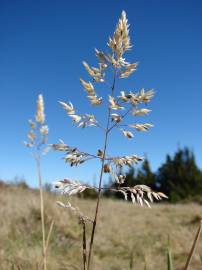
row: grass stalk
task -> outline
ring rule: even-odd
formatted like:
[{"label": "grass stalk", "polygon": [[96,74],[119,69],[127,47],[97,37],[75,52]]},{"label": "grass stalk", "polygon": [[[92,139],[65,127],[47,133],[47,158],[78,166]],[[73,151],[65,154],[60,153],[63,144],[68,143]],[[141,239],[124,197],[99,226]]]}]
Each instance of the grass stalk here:
[{"label": "grass stalk", "polygon": [[[110,120],[111,108],[108,109],[107,123],[107,127],[106,125],[104,144],[103,151],[103,155],[101,163],[101,167],[99,181],[98,193],[96,206],[95,213],[92,230],[91,235],[89,251],[88,258],[87,270],[90,270],[90,266],[92,254],[92,252],[94,240],[96,228],[98,215],[100,202],[102,187],[102,182],[104,166],[106,155],[107,145],[108,141],[108,137],[110,130],[111,132],[110,125]],[[112,97],[114,94],[116,78],[116,69],[114,69],[114,74],[113,83],[111,88],[112,92]]]},{"label": "grass stalk", "polygon": [[187,260],[184,270],[188,270],[191,263],[191,261],[193,257],[193,255],[196,249],[200,236],[202,229],[202,221],[201,219],[199,226],[193,243],[188,257]]},{"label": "grass stalk", "polygon": [[129,270],[133,270],[134,266],[134,254],[133,250],[131,250],[130,257],[129,266]]},{"label": "grass stalk", "polygon": [[41,165],[40,154],[36,154],[38,155],[35,155],[36,165],[37,166],[38,180],[40,196],[40,206],[41,220],[42,238],[42,251],[43,257],[43,269],[46,270],[47,270],[46,250],[46,243],[45,226],[44,209],[44,202],[43,189],[41,173]]},{"label": "grass stalk", "polygon": [[167,250],[167,255],[166,253],[167,257],[167,269],[169,270],[173,270],[173,261],[171,249],[170,235],[168,235],[168,239]]},{"label": "grass stalk", "polygon": [[173,270],[173,263],[171,249],[169,246],[167,249],[167,269],[169,270]]},{"label": "grass stalk", "polygon": [[54,220],[51,221],[53,222],[51,222],[47,237],[46,242],[46,255],[47,253],[48,247],[50,239],[50,238],[52,231],[54,223]]},{"label": "grass stalk", "polygon": [[87,268],[87,254],[86,239],[86,225],[84,220],[83,219],[81,220],[83,231],[83,269],[86,270]]},{"label": "grass stalk", "polygon": [[[47,252],[50,239],[50,238],[52,231],[54,223],[54,220],[51,221],[51,222],[47,236],[46,242],[45,244],[45,248],[46,260],[47,258]],[[42,262],[41,261],[39,269],[41,269],[43,265],[43,259]]]}]

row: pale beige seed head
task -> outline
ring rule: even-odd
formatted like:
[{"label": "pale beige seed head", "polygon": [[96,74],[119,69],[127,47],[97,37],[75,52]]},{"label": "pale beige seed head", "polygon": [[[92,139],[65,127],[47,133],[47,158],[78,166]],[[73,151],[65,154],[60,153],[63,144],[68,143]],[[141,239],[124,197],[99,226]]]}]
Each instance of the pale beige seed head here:
[{"label": "pale beige seed head", "polygon": [[45,121],[44,105],[43,97],[41,93],[38,97],[37,104],[37,111],[35,116],[36,122],[37,122],[41,124],[43,124]]},{"label": "pale beige seed head", "polygon": [[131,48],[129,33],[129,26],[125,11],[122,11],[122,13],[117,25],[114,33],[112,38],[109,38],[109,40],[108,44],[111,49],[116,52],[118,58],[121,59],[123,53]]},{"label": "pale beige seed head", "polygon": [[40,132],[43,136],[44,135],[48,135],[49,129],[47,125],[43,125],[42,127],[41,125]]},{"label": "pale beige seed head", "polygon": [[131,48],[130,42],[129,31],[129,26],[125,11],[122,11],[121,17],[119,21],[119,25],[120,31],[122,32],[122,36],[123,42],[122,40],[124,47],[124,49],[127,50]]}]

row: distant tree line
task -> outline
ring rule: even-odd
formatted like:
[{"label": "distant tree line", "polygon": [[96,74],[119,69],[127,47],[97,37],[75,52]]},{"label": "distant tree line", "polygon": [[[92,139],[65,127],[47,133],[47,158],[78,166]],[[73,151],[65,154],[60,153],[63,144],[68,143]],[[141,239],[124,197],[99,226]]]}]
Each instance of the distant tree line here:
[{"label": "distant tree line", "polygon": [[[145,158],[140,167],[136,168],[132,167],[126,174],[126,178],[123,186],[127,186],[131,187],[139,184],[143,184],[148,186],[152,188],[153,190],[162,192],[166,194],[169,198],[168,200],[173,203],[178,202],[186,202],[194,201],[202,203],[202,170],[197,166],[194,154],[191,150],[186,147],[180,150],[180,148],[175,152],[173,156],[167,155],[164,163],[154,172],[152,170],[148,158]],[[25,189],[29,187],[25,180],[16,176],[12,181],[5,182],[2,180],[0,180],[0,189],[9,185],[23,188]],[[109,191],[108,188],[113,188],[119,186],[113,181],[109,180],[109,184],[105,186],[106,190],[104,188],[103,195],[106,197],[121,199],[124,199],[122,194]],[[79,196],[85,198],[90,198],[94,199],[97,195],[95,190],[88,189]],[[47,191],[52,191],[52,184],[47,184],[43,187]]]},{"label": "distant tree line", "polygon": [[[202,172],[197,165],[193,151],[192,151],[187,148],[178,149],[173,156],[167,155],[164,163],[158,168],[156,172],[152,172],[149,161],[146,157],[139,169],[131,168],[128,172],[126,176],[126,180],[123,186],[132,186],[140,184],[144,184],[147,185],[153,189],[165,193],[169,198],[169,202],[190,201],[197,201],[202,203]],[[122,198],[122,194],[116,193],[112,193],[107,191],[103,193],[105,196],[110,197]],[[114,187],[118,184],[110,182],[108,187]]]}]

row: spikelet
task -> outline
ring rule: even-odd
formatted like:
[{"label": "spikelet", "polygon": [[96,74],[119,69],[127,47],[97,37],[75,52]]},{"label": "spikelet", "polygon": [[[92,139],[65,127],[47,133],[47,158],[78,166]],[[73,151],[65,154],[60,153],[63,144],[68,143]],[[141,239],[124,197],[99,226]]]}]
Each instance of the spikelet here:
[{"label": "spikelet", "polygon": [[140,116],[148,114],[150,111],[151,113],[151,110],[146,108],[142,108],[142,109],[135,110],[131,113],[135,116]]},{"label": "spikelet", "polygon": [[35,129],[36,127],[36,123],[31,119],[29,120],[28,121],[28,122],[30,126],[31,129]]},{"label": "spikelet", "polygon": [[68,179],[63,179],[65,180],[60,180],[55,182],[54,185],[55,188],[61,190],[63,194],[65,194],[69,196],[74,195],[78,193],[80,193],[84,191],[87,187],[87,186],[82,184],[77,181],[72,180]]},{"label": "spikelet", "polygon": [[100,105],[102,103],[102,99],[101,97],[99,98],[97,97],[93,84],[91,82],[87,82],[82,79],[80,79],[80,81],[85,90],[86,90],[87,94],[88,97],[92,105]]},{"label": "spikelet", "polygon": [[121,117],[119,114],[111,114],[111,117],[112,121],[118,122],[117,123],[121,121],[122,118]]},{"label": "spikelet", "polygon": [[124,69],[125,67],[125,69],[120,72],[120,78],[127,78],[135,71],[136,71],[138,63],[132,63],[134,64],[129,64],[125,65]]},{"label": "spikelet", "polygon": [[128,100],[129,100],[124,91],[121,91],[120,93],[121,95],[117,97],[122,101],[124,102],[128,102]]},{"label": "spikelet", "polygon": [[120,59],[125,51],[129,50],[131,47],[129,33],[129,26],[125,11],[122,11],[122,13],[117,25],[114,33],[112,38],[109,38],[108,46],[116,53],[118,58]]},{"label": "spikelet", "polygon": [[96,82],[102,82],[104,81],[102,72],[101,71],[99,68],[91,67],[89,66],[87,62],[84,61],[82,62],[84,67],[88,73],[93,79]]},{"label": "spikelet", "polygon": [[95,94],[95,91],[93,86],[91,82],[86,82],[82,79],[80,79],[80,81],[82,85],[85,89],[89,95]]},{"label": "spikelet", "polygon": [[75,113],[75,111],[72,103],[71,102],[67,103],[60,101],[59,102],[62,106],[63,108],[63,110],[64,108],[68,115],[76,114]]},{"label": "spikelet", "polygon": [[146,92],[145,91],[143,87],[140,91],[139,95],[138,96],[139,102],[146,103],[150,102],[150,101],[154,96],[154,91],[153,89],[149,90]]},{"label": "spikelet", "polygon": [[133,156],[129,156],[115,157],[111,158],[110,161],[118,168],[122,168],[124,166],[132,167],[135,164],[139,164],[137,163],[143,160],[143,158],[136,155],[131,155]]},{"label": "spikelet", "polygon": [[109,100],[110,108],[114,110],[118,110],[123,109],[125,108],[121,106],[115,101],[115,98],[109,95]]},{"label": "spikelet", "polygon": [[124,11],[122,11],[122,13],[121,17],[119,21],[119,27],[122,34],[122,35],[124,50],[129,50],[131,47],[129,33],[129,26],[128,21],[126,17],[126,12]]},{"label": "spikelet", "polygon": [[42,135],[48,135],[49,131],[49,129],[47,125],[42,125],[40,129],[41,130],[39,130]]},{"label": "spikelet", "polygon": [[132,139],[134,136],[132,132],[122,129],[121,130],[124,136],[130,139]]},{"label": "spikelet", "polygon": [[[108,57],[104,52],[100,51],[99,50],[95,48],[95,54],[98,58],[100,63],[104,64],[108,61],[109,61]],[[105,68],[108,66],[104,66]]]},{"label": "spikelet", "polygon": [[38,97],[37,104],[37,111],[35,116],[36,122],[39,122],[37,123],[43,124],[45,121],[44,107],[44,103],[42,94],[41,93]]},{"label": "spikelet", "polygon": [[27,138],[28,136],[29,140],[33,142],[36,138],[36,135],[31,129],[28,133]]},{"label": "spikelet", "polygon": [[144,123],[146,124],[132,124],[128,125],[128,126],[137,130],[138,131],[148,131],[149,129],[149,128],[153,127],[153,125],[148,123]]},{"label": "spikelet", "polygon": [[130,91],[127,95],[125,92],[126,91],[121,91],[120,94],[122,95],[118,96],[118,97],[121,101],[131,103],[131,105],[137,105],[139,102],[140,104],[140,102],[138,98],[137,94],[134,93]]}]

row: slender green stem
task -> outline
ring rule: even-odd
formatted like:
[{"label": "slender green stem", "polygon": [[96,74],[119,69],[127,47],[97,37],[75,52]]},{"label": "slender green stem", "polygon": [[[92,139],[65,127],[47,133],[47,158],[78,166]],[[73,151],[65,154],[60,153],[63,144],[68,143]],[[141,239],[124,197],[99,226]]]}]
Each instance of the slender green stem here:
[{"label": "slender green stem", "polygon": [[[110,126],[110,122],[111,108],[108,109],[107,124],[105,134],[104,144],[103,151],[103,155],[101,163],[101,167],[99,181],[98,195],[97,200],[94,219],[93,224],[91,235],[89,251],[88,258],[87,270],[90,270],[90,265],[91,261],[92,251],[95,234],[96,227],[98,214],[100,202],[102,188],[102,184],[103,172],[106,154],[108,138]],[[114,68],[114,76],[113,83],[111,88],[112,92],[112,97],[114,94],[116,78],[116,71]]]}]

